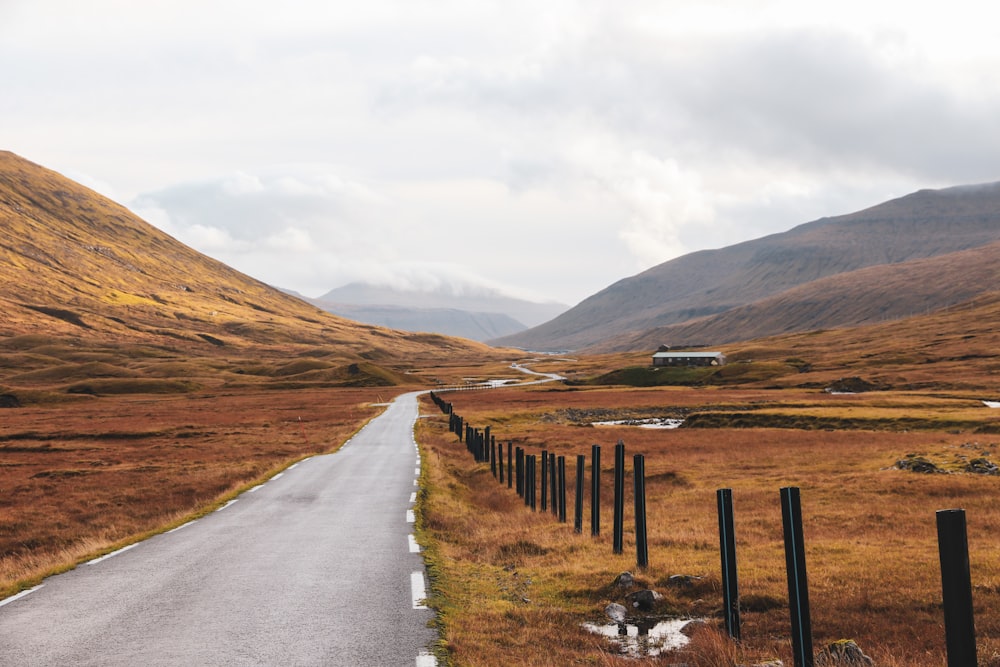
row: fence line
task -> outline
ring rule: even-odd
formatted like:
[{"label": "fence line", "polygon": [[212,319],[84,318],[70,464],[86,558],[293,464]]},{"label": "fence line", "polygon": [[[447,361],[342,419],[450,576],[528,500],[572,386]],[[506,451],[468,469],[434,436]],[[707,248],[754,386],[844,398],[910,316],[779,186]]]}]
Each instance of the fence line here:
[{"label": "fence line", "polygon": [[[937,511],[938,546],[940,558],[948,667],[976,667],[977,657],[965,511],[960,508]],[[814,661],[801,507],[801,493],[798,487],[783,487],[780,492],[794,663],[795,667],[813,667]],[[739,594],[732,489],[717,489],[724,621],[727,634],[736,641],[741,639]],[[453,405],[431,391],[429,396],[449,418],[449,428],[462,442],[464,433],[467,447],[477,462],[490,462],[493,476],[504,484],[503,443],[494,451],[490,426],[479,432],[454,413]],[[545,512],[547,504],[560,523],[566,523],[566,457],[542,449],[541,482],[541,509]],[[648,542],[646,532],[645,457],[637,453],[633,458],[633,489],[637,568],[648,568]],[[623,550],[625,443],[619,440],[615,447],[613,527],[613,553],[621,554]],[[516,488],[526,505],[535,510],[536,458],[517,446]],[[592,446],[591,484],[591,536],[599,536],[600,482],[600,445]],[[585,456],[577,455],[574,508],[574,532],[582,534]],[[506,484],[511,489],[514,480],[513,441],[507,440]]]}]

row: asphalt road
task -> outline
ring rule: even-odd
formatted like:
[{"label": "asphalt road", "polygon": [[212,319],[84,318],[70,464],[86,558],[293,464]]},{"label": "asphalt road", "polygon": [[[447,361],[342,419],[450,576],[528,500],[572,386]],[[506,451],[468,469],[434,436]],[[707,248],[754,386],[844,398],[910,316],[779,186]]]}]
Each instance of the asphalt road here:
[{"label": "asphalt road", "polygon": [[418,413],[415,393],[400,397],[335,454],[307,459],[206,517],[45,581],[39,588],[0,602],[0,665],[9,666],[251,666],[421,666],[435,664],[425,650],[437,635],[427,624],[434,614],[420,605],[425,578],[423,561],[412,539],[412,511],[420,462],[411,430]]}]

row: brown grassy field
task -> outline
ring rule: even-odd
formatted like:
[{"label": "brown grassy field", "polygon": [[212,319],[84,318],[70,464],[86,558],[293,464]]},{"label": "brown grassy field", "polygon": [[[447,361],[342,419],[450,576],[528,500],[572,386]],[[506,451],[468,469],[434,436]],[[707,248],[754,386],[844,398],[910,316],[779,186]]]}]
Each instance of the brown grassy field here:
[{"label": "brown grassy field", "polygon": [[0,598],[35,583],[42,577],[205,512],[305,456],[333,451],[381,409],[380,404],[407,390],[463,383],[484,373],[514,375],[507,360],[448,358],[447,352],[383,360],[383,366],[364,361],[349,363],[322,347],[292,346],[235,350],[130,344],[40,335],[22,335],[0,339]]},{"label": "brown grassy field", "polygon": [[395,396],[399,388],[235,392],[178,396],[130,396],[91,398],[50,406],[4,410],[0,431],[0,595],[8,595],[46,575],[155,531],[178,524],[214,507],[232,495],[308,455],[334,450],[366,421],[382,409],[376,405]]},{"label": "brown grassy field", "polygon": [[[627,390],[621,388],[574,390],[543,387],[447,395],[458,413],[479,429],[489,425],[497,438],[538,454],[543,448],[574,461],[577,454],[589,456],[592,443],[602,446],[602,535],[590,537],[588,504],[583,535],[573,533],[573,463],[567,463],[569,522],[560,525],[549,513],[527,509],[517,494],[494,481],[488,464],[477,464],[449,432],[444,417],[422,420],[417,438],[426,450],[428,491],[422,501],[422,519],[435,577],[433,605],[441,612],[447,658],[457,665],[653,664],[734,665],[778,657],[792,664],[779,496],[781,486],[801,488],[815,649],[842,638],[853,638],[879,665],[920,666],[944,664],[944,632],[934,511],[959,507],[967,509],[980,664],[1000,664],[1000,557],[994,537],[1000,518],[996,502],[998,477],[967,474],[922,475],[892,468],[897,460],[916,453],[955,470],[964,461],[983,456],[996,461],[999,436],[973,432],[976,424],[995,423],[997,413],[969,398],[893,391],[839,397],[816,391],[714,388]],[[627,481],[624,554],[611,553],[613,444],[623,439],[630,471],[634,454],[645,454],[650,565],[637,576],[666,596],[659,612],[708,619],[688,647],[660,660],[637,661],[616,656],[610,644],[580,628],[585,621],[604,622],[602,611],[607,603],[623,601],[611,584],[620,571],[635,570],[631,477]],[[671,430],[586,426],[589,421],[619,416],[684,415],[699,412],[769,412],[774,419],[808,413],[839,421],[841,428],[686,428]],[[735,647],[722,634],[719,550],[715,490],[733,488],[743,619],[743,642]],[[671,589],[667,579],[676,573],[702,577],[689,589]],[[861,416],[881,419],[879,429],[843,427]],[[916,417],[922,421],[918,430],[908,424]],[[429,402],[427,413],[440,414]]]}]

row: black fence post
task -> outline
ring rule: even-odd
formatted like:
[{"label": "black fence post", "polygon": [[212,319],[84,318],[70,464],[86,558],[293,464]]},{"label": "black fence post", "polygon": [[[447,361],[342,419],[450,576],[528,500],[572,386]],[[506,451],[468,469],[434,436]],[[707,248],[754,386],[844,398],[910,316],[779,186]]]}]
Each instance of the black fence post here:
[{"label": "black fence post", "polygon": [[516,451],[515,471],[516,469],[516,489],[517,493],[520,497],[524,497],[524,449],[517,446]]},{"label": "black fence post", "polygon": [[741,634],[739,604],[739,590],[738,586],[732,490],[727,488],[717,490],[718,519],[719,523],[723,602],[723,611],[726,630],[729,636],[735,640],[741,640]]},{"label": "black fence post", "polygon": [[507,485],[509,489],[513,486],[514,469],[513,468],[513,445],[512,441],[508,441],[507,448],[507,464],[508,472]]},{"label": "black fence post", "polygon": [[525,506],[530,506],[531,502],[531,488],[532,480],[531,459],[533,458],[524,451],[522,452],[523,462],[523,482],[522,484],[523,498]]},{"label": "black fence post", "polygon": [[486,448],[487,448],[491,438],[490,434],[491,428],[490,426],[486,426],[482,438],[482,444],[480,450],[480,456],[479,461],[486,461]]},{"label": "black fence post", "polygon": [[533,511],[537,511],[536,500],[536,475],[537,457],[533,453],[527,460],[528,478],[528,492],[529,504],[532,510]]},{"label": "black fence post", "polygon": [[577,455],[576,476],[575,485],[576,491],[575,495],[574,530],[577,533],[582,533],[583,523],[583,508],[584,482],[586,459],[585,455]]},{"label": "black fence post", "polygon": [[591,505],[591,535],[596,536],[600,535],[600,480],[601,464],[600,459],[601,449],[600,445],[594,444],[592,448]]},{"label": "black fence post", "polygon": [[558,512],[559,522],[566,523],[566,490],[565,467],[565,456],[559,456],[557,460],[558,464]]},{"label": "black fence post", "polygon": [[498,473],[497,468],[497,460],[496,443],[494,437],[490,443],[489,459],[491,468],[492,475],[496,478]]},{"label": "black fence post", "polygon": [[638,453],[634,458],[634,468],[633,472],[634,480],[635,527],[636,537],[637,568],[644,568],[648,566],[648,551],[646,517],[644,462],[644,456]]},{"label": "black fence post", "polygon": [[801,514],[800,491],[798,487],[785,487],[780,489],[782,515],[792,632],[793,657],[795,667],[813,667],[814,663],[807,578]]},{"label": "black fence post", "polygon": [[966,514],[963,509],[938,510],[936,517],[941,570],[948,667],[975,667],[978,663],[974,624],[974,618],[967,534]]},{"label": "black fence post", "polygon": [[558,516],[558,481],[557,458],[555,453],[549,453],[550,482],[550,503],[552,513]]},{"label": "black fence post", "polygon": [[625,448],[624,443],[620,440],[615,447],[614,513],[613,536],[613,553],[619,554],[623,553],[623,532],[624,510],[624,468]]},{"label": "black fence post", "polygon": [[498,458],[499,480],[500,484],[504,484],[505,480],[504,455],[504,450],[502,442],[498,444]]},{"label": "black fence post", "polygon": [[542,450],[541,455],[541,511],[547,511],[548,492],[547,494],[549,469],[548,460],[548,454],[547,450]]}]

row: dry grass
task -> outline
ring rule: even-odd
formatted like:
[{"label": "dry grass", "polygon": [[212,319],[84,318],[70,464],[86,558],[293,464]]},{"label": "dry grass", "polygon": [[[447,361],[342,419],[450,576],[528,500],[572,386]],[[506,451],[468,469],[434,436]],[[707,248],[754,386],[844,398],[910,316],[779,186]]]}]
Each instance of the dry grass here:
[{"label": "dry grass", "polygon": [[48,574],[153,531],[177,524],[207,510],[243,488],[273,474],[301,457],[334,449],[381,409],[373,406],[402,390],[379,388],[197,394],[180,397],[134,396],[91,398],[68,403],[4,410],[0,441],[0,595],[8,595]]},{"label": "dry grass", "polygon": [[[992,422],[994,413],[961,397],[878,394],[835,397],[814,392],[716,389],[554,391],[542,388],[454,395],[455,410],[475,426],[491,426],[498,438],[537,453],[544,448],[570,458],[587,453],[593,443],[603,444],[602,536],[575,535],[572,526],[572,464],[568,465],[569,523],[560,525],[548,514],[530,512],[514,492],[496,484],[487,465],[475,464],[440,419],[422,421],[419,437],[427,452],[430,490],[422,514],[437,570],[436,590],[450,656],[457,665],[625,664],[602,648],[602,641],[580,629],[580,622],[601,620],[604,605],[621,597],[609,585],[619,572],[635,568],[630,478],[627,482],[625,554],[611,554],[612,445],[620,438],[626,442],[629,471],[633,454],[645,454],[651,566],[640,576],[667,595],[661,611],[708,618],[712,621],[674,661],[698,665],[729,665],[779,657],[790,663],[789,625],[778,490],[785,485],[801,487],[815,647],[846,637],[855,639],[880,665],[920,666],[944,664],[944,637],[934,512],[959,506],[967,509],[980,656],[985,660],[1000,652],[1000,559],[993,538],[1000,521],[995,501],[998,478],[970,475],[920,475],[889,468],[910,452],[946,460],[996,455],[1000,437],[951,430],[691,429],[656,431],[624,427],[588,428],[566,417],[597,409],[630,411],[767,410],[771,413],[817,411],[838,418],[855,411],[891,419],[911,415],[948,421],[958,412],[964,420]],[[715,489],[734,489],[744,641],[738,648],[719,635],[721,602]],[[667,579],[674,573],[703,577],[694,590],[668,590]]]}]

